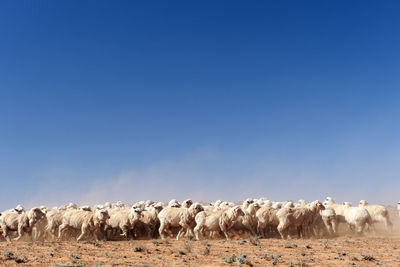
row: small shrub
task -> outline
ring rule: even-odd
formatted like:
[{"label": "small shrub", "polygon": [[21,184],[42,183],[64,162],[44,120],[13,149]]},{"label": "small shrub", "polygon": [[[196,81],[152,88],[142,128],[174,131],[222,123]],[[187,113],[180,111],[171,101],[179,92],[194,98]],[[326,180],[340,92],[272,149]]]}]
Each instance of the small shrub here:
[{"label": "small shrub", "polygon": [[143,252],[144,250],[143,246],[141,244],[136,246],[133,248],[134,253],[135,252]]},{"label": "small shrub", "polygon": [[371,261],[375,261],[376,260],[374,256],[372,255],[368,255],[362,254],[361,256],[362,260]]},{"label": "small shrub", "polygon": [[177,250],[178,254],[181,255],[186,255],[186,252],[182,250]]},{"label": "small shrub", "polygon": [[227,263],[232,263],[236,261],[236,255],[234,254],[232,254],[232,256],[228,258],[226,258],[223,260]]},{"label": "small shrub", "polygon": [[15,257],[13,253],[11,252],[4,252],[3,255],[4,256],[6,260],[11,260],[15,259]]},{"label": "small shrub", "polygon": [[238,244],[242,245],[246,243],[248,241],[244,240],[242,240],[238,242],[240,243]]},{"label": "small shrub", "polygon": [[249,238],[250,243],[256,246],[258,246],[260,243],[259,237],[257,236],[250,236],[250,240]]},{"label": "small shrub", "polygon": [[15,258],[15,262],[18,263],[25,263],[29,260],[24,256],[23,258],[17,258],[19,257]]},{"label": "small shrub", "polygon": [[81,259],[81,256],[76,254],[71,254],[70,256],[74,259]]},{"label": "small shrub", "polygon": [[245,254],[241,254],[237,255],[237,261],[241,264],[246,264],[250,265],[249,261],[247,259],[247,255]]}]

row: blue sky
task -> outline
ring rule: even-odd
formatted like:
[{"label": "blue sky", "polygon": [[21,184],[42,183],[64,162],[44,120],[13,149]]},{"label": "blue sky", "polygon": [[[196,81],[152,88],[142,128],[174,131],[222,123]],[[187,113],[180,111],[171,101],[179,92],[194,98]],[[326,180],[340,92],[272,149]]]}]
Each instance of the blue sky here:
[{"label": "blue sky", "polygon": [[399,200],[400,178],[400,89],[400,34],[399,3],[395,1],[256,1],[252,2],[222,1],[1,1],[0,7],[0,175],[3,190],[0,196],[0,208],[4,209],[20,203],[30,206],[39,204],[58,205],[68,201],[87,203],[122,200],[131,202],[142,199],[168,200],[190,197],[196,200],[213,200],[217,198],[232,200],[264,196],[274,200],[321,199],[329,195],[340,201],[347,200],[357,202],[361,199],[390,204]]}]

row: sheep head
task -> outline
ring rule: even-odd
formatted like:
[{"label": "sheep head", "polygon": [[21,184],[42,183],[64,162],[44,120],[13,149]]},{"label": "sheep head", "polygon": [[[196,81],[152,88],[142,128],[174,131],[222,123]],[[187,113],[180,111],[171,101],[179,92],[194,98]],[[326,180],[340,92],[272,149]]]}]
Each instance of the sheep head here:
[{"label": "sheep head", "polygon": [[137,208],[133,208],[133,206],[130,211],[130,216],[129,220],[130,218],[130,223],[133,224],[138,221],[142,216],[143,218],[142,210]]},{"label": "sheep head", "polygon": [[360,206],[367,206],[368,204],[366,200],[360,200],[359,205]]},{"label": "sheep head", "polygon": [[342,206],[343,205],[345,207],[350,207],[353,205],[349,202],[343,202]]},{"label": "sheep head", "polygon": [[193,203],[191,199],[186,199],[186,200],[182,202],[182,207],[187,208],[189,208]]},{"label": "sheep head", "polygon": [[241,208],[239,207],[241,206],[235,206],[230,209],[233,216],[235,218],[242,216],[246,215],[245,214]]},{"label": "sheep head", "polygon": [[97,220],[101,223],[108,221],[106,220],[110,218],[109,214],[107,210],[96,210],[95,212],[95,216]]},{"label": "sheep head", "polygon": [[193,217],[198,213],[204,210],[204,209],[201,204],[198,203],[194,203],[196,204],[191,205],[188,210],[189,210],[189,211],[193,216]]},{"label": "sheep head", "polygon": [[312,202],[310,206],[311,209],[315,211],[319,211],[318,212],[322,210],[325,210],[325,206],[318,200],[317,200],[313,202]]},{"label": "sheep head", "polygon": [[175,199],[172,199],[168,204],[169,207],[177,207],[177,208],[181,207],[180,203]]},{"label": "sheep head", "polygon": [[27,212],[27,217],[29,220],[29,225],[33,226],[36,222],[45,216],[44,212],[39,208],[33,208]]}]

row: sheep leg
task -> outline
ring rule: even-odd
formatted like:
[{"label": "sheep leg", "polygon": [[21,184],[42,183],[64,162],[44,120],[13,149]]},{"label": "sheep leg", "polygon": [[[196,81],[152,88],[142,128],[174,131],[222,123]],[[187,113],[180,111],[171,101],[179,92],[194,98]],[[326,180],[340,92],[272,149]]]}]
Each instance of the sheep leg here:
[{"label": "sheep leg", "polygon": [[2,236],[3,234],[3,236],[7,241],[9,243],[11,242],[10,239],[8,231],[8,229],[5,225],[1,225],[1,227],[3,231]]},{"label": "sheep leg", "polygon": [[160,223],[159,232],[159,234],[162,240],[166,240],[165,239],[164,231],[166,227],[165,227],[164,223]]},{"label": "sheep leg", "polygon": [[81,234],[78,236],[77,241],[79,241],[84,237],[88,230],[88,225],[86,224],[82,224],[81,230]]},{"label": "sheep leg", "polygon": [[336,222],[335,221],[331,221],[331,223],[333,235],[336,235],[337,231],[337,226],[338,226]]},{"label": "sheep leg", "polygon": [[286,226],[283,224],[279,224],[277,228],[278,231],[282,239],[286,239],[286,233],[285,235],[286,230]]},{"label": "sheep leg", "polygon": [[227,240],[231,240],[231,239],[227,231],[226,230],[224,231],[223,229],[223,232]]},{"label": "sheep leg", "polygon": [[184,230],[187,230],[182,227],[179,231],[176,237],[176,240],[179,240],[182,234],[183,235],[186,231]]},{"label": "sheep leg", "polygon": [[124,236],[127,240],[128,238],[128,227],[126,225],[122,225],[124,226],[120,226],[122,227],[120,228],[122,232],[122,234],[120,234],[120,236]]},{"label": "sheep leg", "polygon": [[148,237],[148,239],[151,239],[152,238],[154,233],[153,234],[153,229],[149,226],[145,224],[144,227]]},{"label": "sheep leg", "polygon": [[196,227],[194,229],[194,233],[197,241],[200,241],[199,237],[199,233],[201,230],[202,226],[200,225],[196,225]]},{"label": "sheep leg", "polygon": [[386,226],[387,231],[392,231],[393,224],[392,223],[389,217],[390,216],[388,216],[384,218],[385,228]]},{"label": "sheep leg", "polygon": [[92,232],[91,230],[92,235],[95,240],[95,241],[99,241],[98,235],[100,231],[100,229],[96,227]]},{"label": "sheep leg", "polygon": [[[23,234],[23,226],[22,224],[18,226],[18,236],[12,240],[18,241],[22,236]],[[30,232],[31,234],[31,231]]]},{"label": "sheep leg", "polygon": [[263,225],[259,222],[258,221],[257,230],[257,234],[264,238],[265,236],[265,229],[264,225]]},{"label": "sheep leg", "polygon": [[64,224],[62,224],[59,226],[58,235],[58,239],[61,239],[63,233],[65,228],[68,227]]}]

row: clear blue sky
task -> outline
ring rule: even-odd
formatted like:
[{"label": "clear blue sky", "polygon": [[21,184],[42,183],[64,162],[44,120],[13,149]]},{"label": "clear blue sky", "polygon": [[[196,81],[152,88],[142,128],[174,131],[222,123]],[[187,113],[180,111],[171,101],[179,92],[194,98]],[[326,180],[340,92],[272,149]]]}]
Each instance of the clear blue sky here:
[{"label": "clear blue sky", "polygon": [[0,208],[4,209],[20,203],[27,205],[58,205],[68,201],[87,203],[121,200],[130,201],[150,198],[158,200],[191,197],[196,200],[220,198],[230,200],[264,196],[275,200],[321,199],[328,195],[341,201],[367,199],[371,202],[392,203],[399,200],[400,178],[400,5],[398,1],[85,1],[0,1],[0,175],[1,181]]}]

